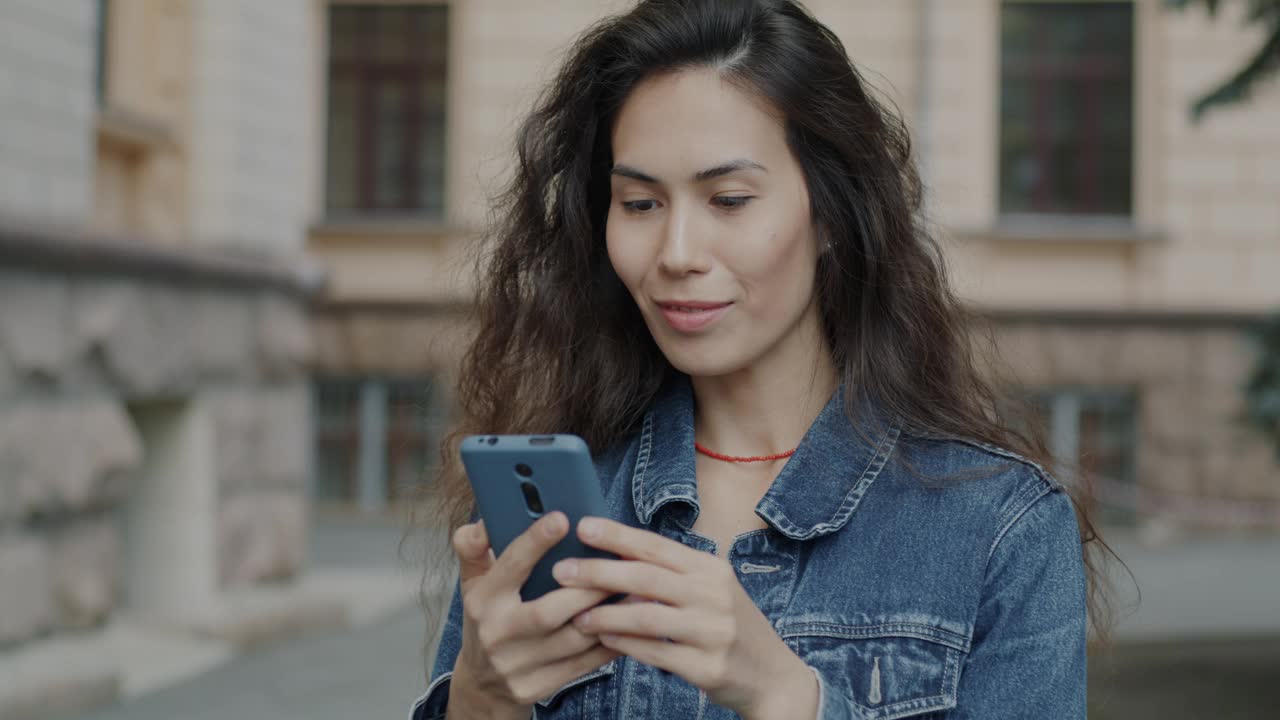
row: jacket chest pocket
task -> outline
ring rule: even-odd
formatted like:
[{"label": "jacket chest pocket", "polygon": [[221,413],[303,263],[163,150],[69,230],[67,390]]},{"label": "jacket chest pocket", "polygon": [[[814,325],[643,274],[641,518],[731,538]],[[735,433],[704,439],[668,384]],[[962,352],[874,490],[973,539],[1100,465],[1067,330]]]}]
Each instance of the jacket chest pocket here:
[{"label": "jacket chest pocket", "polygon": [[614,674],[618,662],[616,658],[598,668],[570,681],[535,703],[533,718],[548,720],[552,718],[594,718],[600,715],[604,704],[603,695],[610,677]]},{"label": "jacket chest pocket", "polygon": [[840,693],[862,708],[866,718],[878,720],[923,716],[955,707],[959,673],[968,645],[968,639],[932,626],[909,622],[859,626],[822,622],[806,622],[782,626],[778,629],[780,636],[798,655],[822,674],[828,692]]}]

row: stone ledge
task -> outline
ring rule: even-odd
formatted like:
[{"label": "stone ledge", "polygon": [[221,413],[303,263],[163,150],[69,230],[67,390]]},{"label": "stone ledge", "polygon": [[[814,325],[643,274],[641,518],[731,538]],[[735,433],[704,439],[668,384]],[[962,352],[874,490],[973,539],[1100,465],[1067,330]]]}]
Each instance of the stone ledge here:
[{"label": "stone ledge", "polygon": [[200,285],[269,288],[309,297],[318,294],[326,282],[326,274],[317,263],[303,255],[293,258],[209,248],[161,246],[139,239],[109,237],[69,227],[35,224],[0,215],[0,266],[12,268],[32,268],[97,275],[116,273],[143,277],[169,283],[188,282]]}]

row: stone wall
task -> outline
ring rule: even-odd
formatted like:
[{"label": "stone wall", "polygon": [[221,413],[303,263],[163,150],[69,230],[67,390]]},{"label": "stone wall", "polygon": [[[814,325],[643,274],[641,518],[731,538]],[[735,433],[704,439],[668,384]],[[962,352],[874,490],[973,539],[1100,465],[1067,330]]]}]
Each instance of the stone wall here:
[{"label": "stone wall", "polygon": [[1147,323],[1054,322],[1042,320],[1001,322],[996,330],[1000,350],[1017,382],[1029,387],[1104,387],[1132,389],[1137,399],[1136,480],[1145,500],[1141,511],[1156,516],[1168,512],[1170,521],[1204,527],[1280,526],[1280,465],[1264,436],[1238,421],[1244,405],[1243,386],[1257,359],[1243,323]]},{"label": "stone wall", "polygon": [[92,176],[94,149],[92,132],[93,112],[95,2],[49,2],[45,0],[7,0],[0,4],[0,210],[42,217],[86,217],[93,208]]},{"label": "stone wall", "polygon": [[[190,261],[191,273],[161,272],[181,267],[190,258],[171,251],[120,251],[119,262],[74,263],[75,253],[4,252],[14,237],[0,226],[0,646],[11,646],[48,633],[96,626],[124,606],[150,607],[149,598],[128,596],[131,573],[157,571],[136,567],[128,549],[166,542],[164,537],[126,537],[148,532],[146,523],[132,522],[144,468],[159,468],[162,487],[148,503],[168,502],[164,485],[206,484],[196,490],[209,496],[207,524],[180,515],[186,505],[150,507],[148,513],[170,516],[168,525],[212,528],[170,559],[182,565],[171,583],[189,582],[189,568],[212,567],[211,576],[195,586],[217,589],[292,576],[306,562],[310,413],[306,367],[313,350],[301,294],[266,271],[215,269]],[[155,407],[184,409],[208,421],[194,424],[195,443],[166,445],[165,413],[152,412]],[[77,244],[76,238],[41,238],[48,246]],[[162,418],[143,428],[140,417]],[[164,576],[150,580],[152,587],[165,585]],[[99,259],[112,255],[95,244]]]}]

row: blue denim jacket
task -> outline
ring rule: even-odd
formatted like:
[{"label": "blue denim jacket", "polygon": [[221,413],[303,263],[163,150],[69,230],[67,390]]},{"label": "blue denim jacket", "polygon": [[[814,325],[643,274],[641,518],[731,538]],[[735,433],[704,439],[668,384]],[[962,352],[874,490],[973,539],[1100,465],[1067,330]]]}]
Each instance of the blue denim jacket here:
[{"label": "blue denim jacket", "polygon": [[[842,391],[836,392],[755,509],[769,527],[737,535],[727,555],[743,586],[788,646],[818,674],[821,720],[913,718],[1084,718],[1086,714],[1086,592],[1080,533],[1072,507],[1061,485],[1036,465],[1000,449],[961,439],[907,433],[899,421],[880,422],[865,441],[844,415]],[[672,383],[646,416],[639,433],[596,461],[611,517],[714,554],[715,542],[690,530],[699,511],[694,469],[693,398],[687,380]],[[679,677],[623,656],[572,681],[535,703],[535,718],[694,718],[717,720],[739,717]],[[461,644],[461,600],[456,586],[427,690],[412,707],[409,720],[444,718],[451,672]],[[919,479],[967,473],[975,475],[936,487]]]}]

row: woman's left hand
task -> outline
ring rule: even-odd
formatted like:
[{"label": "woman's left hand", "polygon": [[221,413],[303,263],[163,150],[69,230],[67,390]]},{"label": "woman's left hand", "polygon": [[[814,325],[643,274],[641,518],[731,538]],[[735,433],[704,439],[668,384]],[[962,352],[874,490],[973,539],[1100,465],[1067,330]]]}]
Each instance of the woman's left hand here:
[{"label": "woman's left hand", "polygon": [[616,553],[621,559],[567,559],[555,564],[554,575],[562,585],[624,593],[655,601],[599,605],[575,617],[573,621],[581,631],[599,635],[602,644],[652,666],[674,673],[706,692],[711,700],[747,718],[782,717],[813,717],[817,715],[818,685],[813,672],[783,641],[740,584],[731,566],[719,557],[689,547],[655,533],[594,516],[580,521],[577,532],[585,544]]}]

